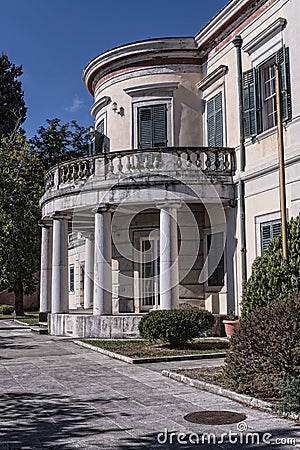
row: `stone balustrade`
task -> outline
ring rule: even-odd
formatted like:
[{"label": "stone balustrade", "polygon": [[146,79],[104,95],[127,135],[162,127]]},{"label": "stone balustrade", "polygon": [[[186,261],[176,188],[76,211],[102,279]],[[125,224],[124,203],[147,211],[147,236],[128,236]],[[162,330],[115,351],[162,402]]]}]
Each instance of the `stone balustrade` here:
[{"label": "stone balustrade", "polygon": [[200,171],[209,176],[227,176],[231,177],[235,171],[235,153],[233,148],[185,147],[170,147],[164,148],[120,151],[107,153],[89,157],[83,157],[75,160],[71,160],[56,166],[49,170],[45,177],[45,188],[46,192],[76,184],[80,184],[94,177],[98,180],[108,180],[114,178],[123,178],[129,175],[140,175],[147,174],[164,175],[170,173],[181,174],[185,176],[195,176],[195,172]]}]

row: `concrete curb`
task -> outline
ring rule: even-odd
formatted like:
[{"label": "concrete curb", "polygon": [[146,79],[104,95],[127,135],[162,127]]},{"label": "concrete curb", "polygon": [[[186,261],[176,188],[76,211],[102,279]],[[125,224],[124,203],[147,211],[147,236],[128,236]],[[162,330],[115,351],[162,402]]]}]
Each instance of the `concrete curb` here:
[{"label": "concrete curb", "polygon": [[25,327],[31,328],[30,327],[30,325],[26,323],[20,321],[16,319],[13,319],[13,323],[14,322]]},{"label": "concrete curb", "polygon": [[161,362],[179,361],[188,360],[210,359],[217,358],[224,358],[226,355],[226,353],[197,354],[193,355],[180,356],[153,357],[145,358],[133,358],[129,357],[116,353],[83,342],[79,340],[73,340],[74,343],[94,351],[96,351],[107,356],[117,359],[130,364],[139,364]]},{"label": "concrete curb", "polygon": [[200,380],[196,380],[188,377],[184,375],[167,370],[163,370],[161,373],[162,375],[172,379],[202,390],[225,397],[238,402],[244,404],[249,407],[254,408],[268,412],[278,416],[294,420],[299,420],[300,415],[295,413],[282,413],[275,409],[273,404],[253,397],[242,394],[237,393],[233,391],[223,388],[220,386],[205,382]]},{"label": "concrete curb", "polygon": [[73,340],[73,341],[75,344],[89,349],[100,353],[113,358],[118,359],[122,361],[127,363],[132,364],[134,363],[132,358],[127,357],[123,355],[118,354],[101,348],[99,347],[94,346],[90,344],[88,344],[78,340]]},{"label": "concrete curb", "polygon": [[24,327],[29,328],[31,332],[38,333],[36,334],[41,334],[45,335],[48,334],[48,328],[41,327],[38,325],[30,325],[24,322],[22,322],[16,319],[13,319],[14,322],[23,326]]}]

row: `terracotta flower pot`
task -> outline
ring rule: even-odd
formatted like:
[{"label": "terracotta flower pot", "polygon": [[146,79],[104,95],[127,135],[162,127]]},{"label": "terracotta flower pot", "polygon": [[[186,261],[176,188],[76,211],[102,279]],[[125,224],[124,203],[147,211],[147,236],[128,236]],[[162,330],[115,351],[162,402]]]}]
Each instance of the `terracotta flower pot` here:
[{"label": "terracotta flower pot", "polygon": [[240,323],[238,319],[236,320],[223,320],[223,323],[225,328],[225,332],[228,339],[232,339],[231,338],[234,332],[238,327],[239,329]]}]

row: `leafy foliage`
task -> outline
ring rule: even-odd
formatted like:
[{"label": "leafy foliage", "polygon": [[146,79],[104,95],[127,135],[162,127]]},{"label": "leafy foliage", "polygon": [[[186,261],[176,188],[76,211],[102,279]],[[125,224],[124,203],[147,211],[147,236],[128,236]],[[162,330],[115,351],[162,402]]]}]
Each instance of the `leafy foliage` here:
[{"label": "leafy foliage", "polygon": [[38,151],[43,162],[45,170],[49,169],[53,166],[64,161],[80,157],[87,154],[91,137],[90,133],[87,129],[77,124],[76,120],[62,124],[58,118],[53,119],[47,119],[47,127],[42,126],[38,129],[37,134],[29,141]]},{"label": "leafy foliage", "polygon": [[300,366],[300,298],[298,294],[257,309],[251,314],[241,320],[240,327],[232,337],[230,351],[227,356],[224,374],[229,383],[231,388],[239,392],[264,398],[274,397],[279,398],[288,396],[289,402],[294,404],[294,408],[300,409],[299,392],[294,388],[297,381],[296,368]]},{"label": "leafy foliage", "polygon": [[297,413],[300,413],[300,367],[297,367],[292,374],[286,377],[286,379],[282,381],[279,385],[283,394],[283,397],[280,405],[280,409],[284,411],[289,411]]},{"label": "leafy foliage", "polygon": [[196,308],[190,308],[192,309],[168,310],[158,310],[149,312],[143,316],[139,324],[139,329],[141,337],[150,341],[160,340],[170,343],[171,347],[177,347],[185,344],[188,340],[199,337],[201,333],[210,329],[213,325],[215,320],[213,315],[209,312],[205,310],[200,310]]},{"label": "leafy foliage", "polygon": [[43,169],[38,153],[28,145],[23,135],[17,134],[13,140],[2,139],[0,143],[0,189],[1,193],[0,200],[0,288],[11,288],[15,294],[15,308],[18,315],[23,313],[23,293],[33,293],[35,289],[33,274],[39,270],[40,250],[40,232],[38,224],[40,216],[39,200],[42,194]]},{"label": "leafy foliage", "polygon": [[241,305],[241,315],[244,317],[252,312],[255,308],[264,306],[276,299],[280,299],[284,298],[288,295],[299,291],[300,285],[300,215],[296,218],[291,220],[288,225],[288,249],[289,257],[288,261],[283,262],[282,255],[281,237],[277,237],[269,244],[267,248],[260,257],[256,258],[252,266],[252,274],[245,286],[244,292]]},{"label": "leafy foliage", "polygon": [[13,314],[14,310],[14,306],[10,305],[9,305],[4,304],[0,306],[0,314],[6,315],[10,315]]},{"label": "leafy foliage", "polygon": [[8,56],[3,53],[0,57],[0,137],[11,137],[19,128],[26,118],[26,113],[27,109],[25,105],[24,96],[21,83],[18,79],[23,73],[21,66],[16,66],[10,62]]}]

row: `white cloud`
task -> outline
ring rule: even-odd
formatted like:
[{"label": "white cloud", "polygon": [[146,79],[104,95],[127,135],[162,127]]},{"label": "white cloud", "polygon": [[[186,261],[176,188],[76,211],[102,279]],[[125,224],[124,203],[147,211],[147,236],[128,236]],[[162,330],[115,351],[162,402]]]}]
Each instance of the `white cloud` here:
[{"label": "white cloud", "polygon": [[79,110],[82,106],[84,102],[76,95],[75,96],[71,104],[71,105],[65,108],[66,110],[66,111],[74,113],[75,112]]}]

